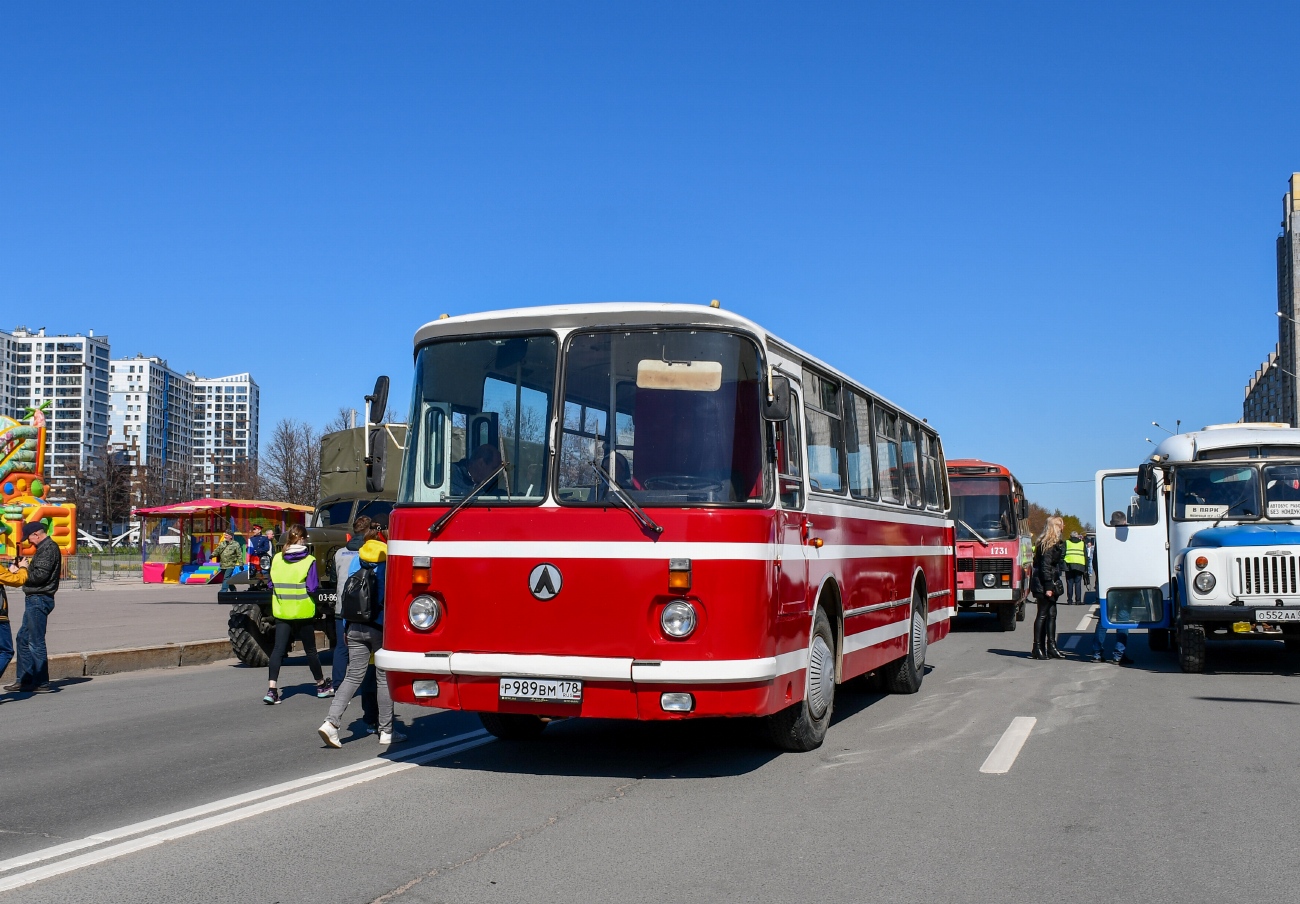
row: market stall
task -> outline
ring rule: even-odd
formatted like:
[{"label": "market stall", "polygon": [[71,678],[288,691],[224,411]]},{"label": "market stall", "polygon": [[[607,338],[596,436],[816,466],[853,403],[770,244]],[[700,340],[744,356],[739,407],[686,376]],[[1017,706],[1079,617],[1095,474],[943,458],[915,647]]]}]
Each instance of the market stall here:
[{"label": "market stall", "polygon": [[136,509],[134,514],[141,520],[141,543],[144,583],[207,583],[216,577],[218,570],[210,561],[224,531],[230,530],[245,549],[250,529],[257,524],[265,531],[273,530],[277,543],[291,524],[304,525],[312,507],[271,501],[206,498],[181,503]]}]

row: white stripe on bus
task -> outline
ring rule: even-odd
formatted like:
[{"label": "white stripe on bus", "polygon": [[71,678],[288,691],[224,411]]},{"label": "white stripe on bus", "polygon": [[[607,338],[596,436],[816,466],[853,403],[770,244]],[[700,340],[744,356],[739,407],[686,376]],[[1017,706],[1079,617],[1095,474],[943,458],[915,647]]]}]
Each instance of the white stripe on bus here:
[{"label": "white stripe on bus", "polygon": [[810,558],[834,560],[873,558],[952,557],[951,547],[933,546],[847,545],[827,545],[819,549],[792,544],[721,542],[579,541],[446,541],[392,540],[388,546],[389,556],[428,555],[436,558],[459,559],[666,560],[672,558],[688,558],[700,561],[773,561],[784,556],[794,558],[806,555]]}]

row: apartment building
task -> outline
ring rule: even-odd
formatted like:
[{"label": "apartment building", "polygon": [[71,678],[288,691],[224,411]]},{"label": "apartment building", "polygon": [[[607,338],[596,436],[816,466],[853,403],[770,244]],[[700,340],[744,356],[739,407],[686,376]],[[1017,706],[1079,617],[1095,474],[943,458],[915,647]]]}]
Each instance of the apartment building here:
[{"label": "apartment building", "polygon": [[1246,422],[1278,422],[1300,427],[1300,385],[1295,376],[1297,372],[1297,348],[1300,344],[1300,281],[1297,277],[1300,266],[1300,173],[1292,173],[1283,201],[1283,214],[1280,233],[1276,240],[1278,307],[1278,342],[1246,384],[1242,420]]},{"label": "apartment building", "polygon": [[256,468],[260,407],[260,389],[250,374],[246,372],[228,376],[209,378],[187,375],[194,382],[193,456],[195,479],[200,488],[210,493],[220,487],[238,488],[247,484],[247,475]]},{"label": "apartment building", "polygon": [[86,471],[96,457],[104,454],[108,442],[109,416],[109,338],[93,333],[48,335],[43,327],[34,332],[21,325],[9,333],[0,333],[0,347],[3,351],[3,377],[0,381],[0,410],[12,417],[22,419],[28,410],[48,404],[44,412],[47,424],[46,476],[55,492],[68,480]]},{"label": "apartment building", "polygon": [[195,385],[193,379],[170,368],[166,360],[153,356],[138,355],[133,358],[113,359],[110,364],[110,447],[130,464],[138,495],[145,490],[150,497],[173,498],[187,494],[193,478],[193,430]]}]

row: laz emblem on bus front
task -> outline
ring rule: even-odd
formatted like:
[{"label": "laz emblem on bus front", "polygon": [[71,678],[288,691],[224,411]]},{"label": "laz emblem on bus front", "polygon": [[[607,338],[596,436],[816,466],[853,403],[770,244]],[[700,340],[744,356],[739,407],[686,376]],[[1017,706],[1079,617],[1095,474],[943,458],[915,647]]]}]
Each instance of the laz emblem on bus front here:
[{"label": "laz emblem on bus front", "polygon": [[529,576],[529,589],[534,597],[542,601],[548,601],[558,595],[562,586],[562,577],[558,568],[551,563],[541,563],[532,570]]}]

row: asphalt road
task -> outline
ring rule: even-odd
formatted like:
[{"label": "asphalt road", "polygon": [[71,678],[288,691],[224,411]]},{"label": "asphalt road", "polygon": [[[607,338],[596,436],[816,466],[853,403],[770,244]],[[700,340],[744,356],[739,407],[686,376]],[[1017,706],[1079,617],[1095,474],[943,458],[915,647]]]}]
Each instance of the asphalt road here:
[{"label": "asphalt road", "polygon": [[[1161,898],[1183,902],[1290,899],[1300,882],[1300,863],[1293,854],[1300,796],[1299,661],[1272,643],[1212,645],[1209,674],[1184,676],[1166,654],[1152,654],[1135,634],[1134,666],[1028,660],[1029,630],[997,634],[989,618],[960,618],[957,632],[930,650],[930,670],[919,695],[898,698],[842,687],[827,744],[808,755],[779,754],[763,746],[743,723],[650,724],[557,723],[535,744],[485,743],[472,716],[398,707],[413,736],[392,754],[421,749],[420,764],[377,761],[372,737],[324,751],[314,732],[326,705],[308,694],[305,668],[285,672],[303,691],[276,708],[259,704],[263,675],[232,665],[105,677],[0,706],[7,739],[0,752],[0,886],[70,869],[0,894],[3,901],[458,902],[911,901],[1107,902]],[[24,865],[12,859],[239,793],[252,798]],[[1036,720],[1004,775],[980,772],[1017,716]],[[1062,607],[1060,625],[1067,635],[1087,610]],[[261,788],[305,778],[296,788],[259,795]],[[306,778],[338,767],[357,770],[342,777]]]}]

